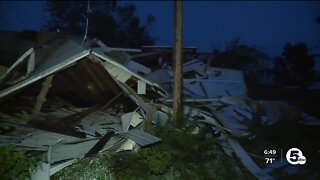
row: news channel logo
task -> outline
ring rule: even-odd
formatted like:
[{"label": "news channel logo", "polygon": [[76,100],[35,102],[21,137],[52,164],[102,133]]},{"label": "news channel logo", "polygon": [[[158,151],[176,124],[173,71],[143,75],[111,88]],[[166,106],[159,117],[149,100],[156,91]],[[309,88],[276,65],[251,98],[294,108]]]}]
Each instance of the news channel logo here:
[{"label": "news channel logo", "polygon": [[293,165],[298,165],[298,164],[302,165],[306,163],[306,158],[303,154],[301,150],[297,148],[292,148],[288,150],[286,154],[286,158],[289,163]]}]

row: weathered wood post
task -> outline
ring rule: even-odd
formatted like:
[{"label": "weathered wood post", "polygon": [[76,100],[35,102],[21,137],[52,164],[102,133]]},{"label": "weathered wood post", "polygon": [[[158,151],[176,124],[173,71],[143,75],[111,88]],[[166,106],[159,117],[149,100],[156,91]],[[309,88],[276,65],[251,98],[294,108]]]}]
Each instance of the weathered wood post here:
[{"label": "weathered wood post", "polygon": [[173,121],[175,124],[179,124],[180,119],[181,121],[182,109],[182,105],[183,95],[182,90],[183,86],[182,75],[183,75],[182,68],[182,1],[174,1],[174,51],[173,55],[174,65],[174,91],[173,96],[174,100],[173,105]]},{"label": "weathered wood post", "polygon": [[42,85],[42,88],[38,96],[37,95],[37,100],[35,105],[33,109],[32,108],[32,113],[35,115],[39,114],[41,111],[42,106],[46,100],[46,97],[49,89],[51,88],[52,84],[53,76],[55,75],[51,75],[47,77],[46,78]]}]

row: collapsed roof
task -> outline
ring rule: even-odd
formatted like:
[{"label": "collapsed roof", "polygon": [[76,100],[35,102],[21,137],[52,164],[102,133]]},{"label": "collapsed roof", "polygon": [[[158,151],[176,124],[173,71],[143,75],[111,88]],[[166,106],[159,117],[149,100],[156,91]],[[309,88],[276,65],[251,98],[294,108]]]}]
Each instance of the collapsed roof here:
[{"label": "collapsed roof", "polygon": [[[33,43],[27,42],[22,51],[17,51],[20,47],[11,46],[8,50],[1,50],[2,54],[0,81],[1,125],[0,145],[14,144],[17,149],[30,149],[48,153],[48,159],[41,165],[47,168],[35,175],[42,179],[47,178],[62,168],[73,163],[76,159],[101,153],[111,149],[115,152],[126,150],[131,150],[136,146],[147,146],[158,142],[162,139],[145,132],[144,129],[153,124],[166,122],[172,114],[173,71],[171,66],[165,65],[160,68],[148,67],[131,60],[155,54],[147,54],[137,49],[119,48],[108,47],[99,40],[89,40],[83,44],[75,39],[65,36],[50,34],[52,38],[48,38],[45,34],[32,35]],[[284,104],[264,101],[254,101],[246,96],[246,84],[240,71],[211,67],[201,59],[194,58],[183,64],[184,80],[184,114],[187,120],[197,120],[200,126],[209,125],[217,137],[226,154],[232,156],[234,152],[248,170],[256,177],[260,179],[271,179],[270,174],[272,167],[260,167],[236,138],[245,138],[249,139],[254,137],[248,124],[256,123],[263,126],[269,126],[280,121],[283,112],[291,112],[285,116],[299,119],[301,115],[291,108]],[[298,123],[308,126],[319,126],[319,121],[303,113],[303,119]],[[158,47],[157,51],[168,51],[168,47]],[[1,47],[7,47],[3,36],[1,42]],[[137,53],[132,56],[128,53]],[[287,163],[280,166],[286,167]],[[150,51],[150,47],[145,47]]]}]

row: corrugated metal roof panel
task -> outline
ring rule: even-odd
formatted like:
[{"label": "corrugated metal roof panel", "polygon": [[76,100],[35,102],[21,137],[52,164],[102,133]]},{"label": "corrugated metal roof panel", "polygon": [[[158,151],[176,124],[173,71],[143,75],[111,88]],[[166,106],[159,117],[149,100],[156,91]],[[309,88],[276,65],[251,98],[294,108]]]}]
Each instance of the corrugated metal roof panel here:
[{"label": "corrugated metal roof panel", "polygon": [[132,140],[133,141],[143,146],[146,146],[159,142],[161,139],[157,137],[147,133],[140,130],[135,129],[131,129],[133,130],[130,130],[126,133],[119,134],[122,136]]},{"label": "corrugated metal roof panel", "polygon": [[0,92],[0,98],[2,98],[13,92],[30,84],[49,75],[62,69],[81,59],[86,56],[90,54],[89,50],[87,50],[82,46],[72,41],[68,41],[62,45],[48,57],[44,57],[39,64],[39,66],[22,81],[1,91]]}]

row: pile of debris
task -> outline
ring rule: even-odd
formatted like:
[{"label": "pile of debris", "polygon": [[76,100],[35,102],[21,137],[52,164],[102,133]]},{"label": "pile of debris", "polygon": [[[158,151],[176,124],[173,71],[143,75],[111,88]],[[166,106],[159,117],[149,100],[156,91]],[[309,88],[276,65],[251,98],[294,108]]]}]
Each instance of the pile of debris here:
[{"label": "pile of debris", "polygon": [[[115,152],[131,150],[135,147],[148,146],[162,140],[144,131],[155,123],[164,123],[169,120],[172,113],[173,70],[170,65],[163,65],[159,68],[147,67],[139,63],[139,58],[150,58],[159,53],[142,53],[139,49],[110,48],[98,40],[91,40],[83,44],[71,38],[53,36],[49,38],[43,34],[37,35],[37,42],[29,48],[11,65],[3,63],[0,74],[0,101],[1,105],[0,120],[0,146],[12,145],[18,150],[29,150],[47,153],[47,159],[33,176],[34,179],[47,179],[56,172],[84,157],[110,152]],[[279,163],[273,167],[266,166],[262,169],[255,159],[257,155],[249,153],[240,143],[239,138],[254,139],[256,135],[250,128],[250,123],[254,123],[264,126],[269,126],[279,122],[284,115],[289,119],[300,119],[299,124],[306,126],[320,126],[320,121],[303,113],[297,112],[289,106],[281,102],[255,101],[246,97],[246,85],[241,71],[211,67],[201,59],[193,59],[183,64],[184,80],[184,116],[191,121],[196,120],[200,127],[209,125],[216,136],[227,155],[232,156],[236,155],[247,169],[256,177],[260,179],[272,179],[270,173],[273,169],[286,167],[288,163]],[[12,54],[5,57],[16,57],[20,54]],[[169,53],[166,48],[162,53]]]}]

